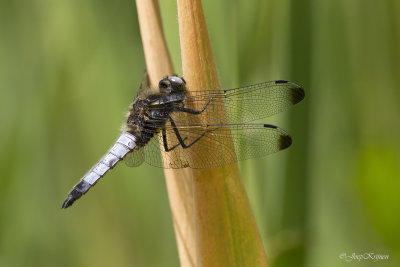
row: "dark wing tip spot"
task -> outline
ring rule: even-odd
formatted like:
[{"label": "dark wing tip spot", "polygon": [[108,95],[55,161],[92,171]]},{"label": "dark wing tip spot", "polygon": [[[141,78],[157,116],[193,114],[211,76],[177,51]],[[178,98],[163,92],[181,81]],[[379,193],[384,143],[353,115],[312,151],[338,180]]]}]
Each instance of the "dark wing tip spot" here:
[{"label": "dark wing tip spot", "polygon": [[277,127],[277,126],[269,124],[264,124],[264,127],[269,128],[276,129]]},{"label": "dark wing tip spot", "polygon": [[286,80],[276,80],[275,83],[277,84],[281,84],[288,83],[288,81]]},{"label": "dark wing tip spot", "polygon": [[305,92],[303,88],[299,87],[294,87],[296,88],[292,88],[291,91],[290,98],[291,96],[291,102],[292,104],[296,104],[303,100],[305,96]]},{"label": "dark wing tip spot", "polygon": [[292,140],[290,136],[288,135],[281,135],[279,138],[279,150],[282,150],[287,148],[292,144]]}]

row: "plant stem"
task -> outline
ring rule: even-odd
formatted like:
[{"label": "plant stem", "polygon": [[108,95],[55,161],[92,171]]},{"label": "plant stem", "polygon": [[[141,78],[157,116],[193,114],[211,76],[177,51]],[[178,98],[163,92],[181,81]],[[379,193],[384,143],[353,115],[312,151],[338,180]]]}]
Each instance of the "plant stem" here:
[{"label": "plant stem", "polygon": [[[181,266],[194,266],[195,256],[193,208],[192,177],[192,173],[191,169],[179,169],[181,170],[164,169],[172,216],[179,253],[180,261]],[[175,73],[164,37],[158,3],[156,0],[136,0],[140,28],[145,56],[147,69],[150,79],[151,85],[156,86],[161,78],[167,75],[171,75]]]},{"label": "plant stem", "polygon": [[[196,266],[267,266],[266,258],[261,240],[241,177],[237,163],[226,167],[210,169],[193,170],[194,216],[196,231]],[[183,73],[186,81],[188,90],[214,90],[219,89],[219,85],[207,29],[200,0],[177,0]],[[193,149],[205,156],[210,151],[199,151],[200,147],[193,146]],[[212,149],[218,150],[218,146]]]}]

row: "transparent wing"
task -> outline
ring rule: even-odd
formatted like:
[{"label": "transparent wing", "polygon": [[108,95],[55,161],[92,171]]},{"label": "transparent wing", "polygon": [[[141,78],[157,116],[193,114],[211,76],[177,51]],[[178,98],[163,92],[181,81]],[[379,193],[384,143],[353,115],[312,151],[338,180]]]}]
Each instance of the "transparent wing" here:
[{"label": "transparent wing", "polygon": [[141,83],[139,87],[135,98],[143,99],[154,93],[158,93],[159,91],[158,87],[152,87],[150,83],[149,77],[146,69],[143,74]]},{"label": "transparent wing", "polygon": [[150,86],[149,76],[148,75],[147,70],[145,70],[142,76],[142,79],[140,84],[138,90],[137,96],[144,95],[145,95],[145,92]]},{"label": "transparent wing", "polygon": [[144,161],[144,152],[143,148],[138,148],[140,149],[136,149],[129,153],[124,159],[125,164],[130,167],[137,167],[141,165]]},{"label": "transparent wing", "polygon": [[[234,163],[238,161],[267,155],[289,147],[291,143],[291,139],[289,135],[281,129],[275,126],[266,124],[216,124],[212,125],[200,124],[194,124],[192,125],[177,123],[173,126],[168,122],[165,128],[165,139],[160,131],[144,148],[144,160],[151,165],[164,168],[183,168],[188,167],[201,169],[204,168],[213,168]],[[185,149],[178,137],[177,131],[185,146],[190,146]],[[164,139],[168,140],[166,145]],[[170,152],[167,150],[173,148]]]},{"label": "transparent wing", "polygon": [[[266,82],[238,88],[226,90],[198,91],[188,93],[183,102],[183,107],[189,109],[201,111],[204,108],[200,119],[197,114],[192,114],[185,112],[173,112],[171,115],[174,120],[178,122],[198,122],[201,118],[201,122],[210,124],[227,123],[238,123],[249,122],[276,114],[301,101],[305,95],[304,90],[298,85],[291,82],[281,80],[277,81]],[[162,105],[157,108],[163,109]]]}]

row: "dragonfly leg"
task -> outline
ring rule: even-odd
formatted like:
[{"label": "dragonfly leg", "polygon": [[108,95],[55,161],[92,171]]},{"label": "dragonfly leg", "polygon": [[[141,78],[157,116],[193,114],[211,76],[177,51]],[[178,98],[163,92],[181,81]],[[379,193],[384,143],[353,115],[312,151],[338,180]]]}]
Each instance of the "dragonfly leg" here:
[{"label": "dragonfly leg", "polygon": [[201,114],[208,106],[214,98],[215,97],[211,97],[207,103],[202,109],[203,110],[196,110],[183,107],[177,107],[176,109],[179,111],[188,113],[193,114]]},{"label": "dragonfly leg", "polygon": [[[179,139],[179,142],[170,148],[168,148],[167,138],[165,129],[162,129],[162,135],[164,148],[166,152],[168,152],[176,148],[176,147],[184,142],[187,138],[186,136],[184,139],[180,140],[179,138],[181,138],[179,134],[179,136],[178,141]],[[182,143],[181,142],[182,140]]]},{"label": "dragonfly leg", "polygon": [[[217,127],[215,128],[210,130],[206,130],[197,138],[194,141],[187,145],[183,141],[187,139],[187,137],[184,139],[183,140],[180,134],[178,129],[177,128],[175,123],[171,117],[169,118],[173,131],[174,129],[175,135],[176,135],[179,142],[184,149],[185,147],[185,149],[190,147],[200,140],[203,136],[209,132],[216,130],[221,127]],[[165,131],[164,129],[163,131]]]}]

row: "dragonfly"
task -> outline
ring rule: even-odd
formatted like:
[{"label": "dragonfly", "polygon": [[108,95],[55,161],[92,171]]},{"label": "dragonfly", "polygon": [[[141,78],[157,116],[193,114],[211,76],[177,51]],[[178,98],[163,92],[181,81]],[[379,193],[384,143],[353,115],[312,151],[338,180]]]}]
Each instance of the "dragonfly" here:
[{"label": "dragonfly", "polygon": [[122,133],[114,144],[100,160],[97,164],[92,167],[73,188],[62,205],[64,209],[69,207],[92,187],[111,169],[123,159],[128,166],[135,167],[145,162],[156,167],[177,169],[189,167],[195,169],[214,168],[236,163],[237,161],[264,156],[288,148],[292,142],[290,135],[277,126],[270,124],[252,123],[256,120],[274,115],[303,100],[305,96],[304,88],[292,82],[284,80],[269,81],[227,90],[209,90],[197,91],[187,90],[184,78],[176,75],[163,77],[155,88],[151,86],[146,71],[137,94],[129,108],[126,121],[122,129]]}]

